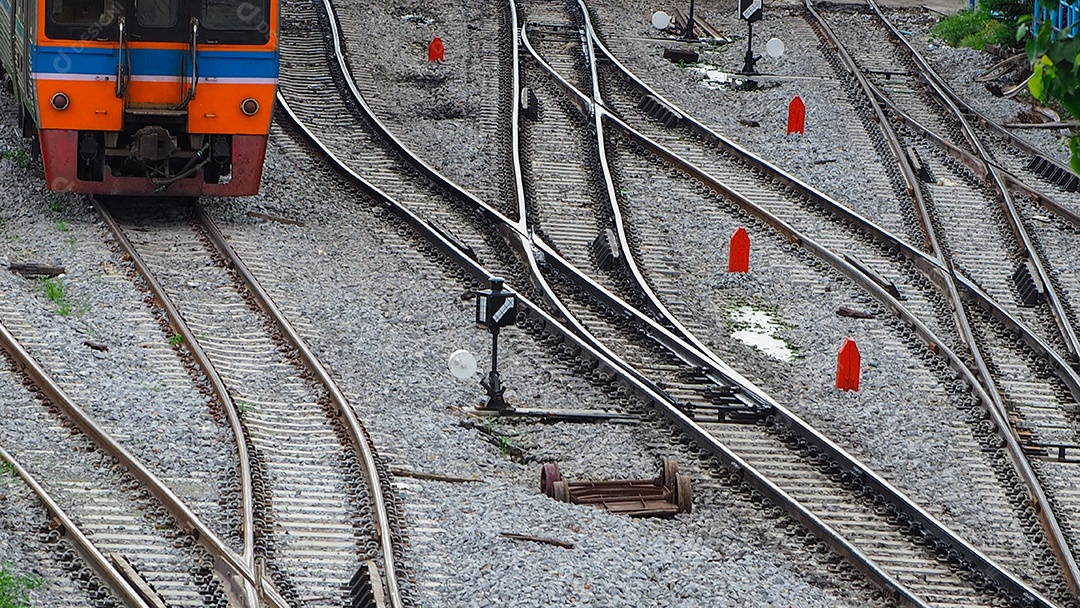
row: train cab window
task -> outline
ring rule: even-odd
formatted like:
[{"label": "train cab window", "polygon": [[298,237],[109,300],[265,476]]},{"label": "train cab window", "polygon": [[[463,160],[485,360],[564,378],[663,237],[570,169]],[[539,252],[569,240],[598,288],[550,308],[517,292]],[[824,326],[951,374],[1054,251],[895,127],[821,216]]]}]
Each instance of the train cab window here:
[{"label": "train cab window", "polygon": [[53,38],[63,38],[85,40],[97,40],[114,38],[116,34],[115,20],[122,8],[118,3],[112,0],[46,0],[46,36]]},{"label": "train cab window", "polygon": [[219,42],[257,44],[265,44],[269,38],[270,22],[270,11],[269,0],[247,0],[240,2],[233,0],[202,0],[200,26],[206,30],[206,42]]},{"label": "train cab window", "polygon": [[172,28],[177,25],[179,18],[179,2],[175,0],[135,0],[135,10],[139,26],[149,28]]},{"label": "train cab window", "polygon": [[113,4],[108,0],[52,0],[49,4],[49,15],[55,23],[67,25],[92,25],[100,22],[111,23],[113,19],[112,10]]}]

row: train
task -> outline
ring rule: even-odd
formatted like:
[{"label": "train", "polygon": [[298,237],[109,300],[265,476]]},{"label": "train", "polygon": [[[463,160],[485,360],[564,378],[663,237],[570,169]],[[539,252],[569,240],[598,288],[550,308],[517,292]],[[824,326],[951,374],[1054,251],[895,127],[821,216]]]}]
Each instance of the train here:
[{"label": "train", "polygon": [[279,66],[277,0],[0,0],[0,65],[4,86],[17,100],[18,124],[24,136],[33,138],[34,154],[39,152],[49,190],[101,195],[226,196],[252,195],[258,193],[276,92]]}]

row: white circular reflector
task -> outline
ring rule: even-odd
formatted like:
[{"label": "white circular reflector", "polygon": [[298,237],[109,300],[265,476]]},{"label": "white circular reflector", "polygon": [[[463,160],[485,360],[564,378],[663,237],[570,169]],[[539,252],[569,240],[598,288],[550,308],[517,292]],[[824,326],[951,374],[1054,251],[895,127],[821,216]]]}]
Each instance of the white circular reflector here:
[{"label": "white circular reflector", "polygon": [[451,354],[448,363],[448,367],[451,373],[458,379],[465,379],[471,377],[477,370],[476,358],[468,350],[458,350]]},{"label": "white circular reflector", "polygon": [[766,43],[766,53],[771,57],[775,59],[783,55],[785,48],[784,43],[778,38],[773,37]]},{"label": "white circular reflector", "polygon": [[659,30],[665,30],[671,25],[672,17],[662,11],[658,11],[653,13],[651,21],[653,27]]}]

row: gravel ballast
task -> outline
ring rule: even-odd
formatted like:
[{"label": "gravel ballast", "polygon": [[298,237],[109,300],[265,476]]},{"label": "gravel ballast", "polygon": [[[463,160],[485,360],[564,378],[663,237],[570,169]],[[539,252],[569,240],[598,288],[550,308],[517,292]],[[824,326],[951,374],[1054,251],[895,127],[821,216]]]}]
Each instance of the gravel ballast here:
[{"label": "gravel ballast", "polygon": [[[803,548],[726,485],[695,486],[694,513],[669,520],[636,520],[554,501],[538,493],[539,462],[556,459],[568,479],[653,477],[661,455],[675,454],[697,480],[701,464],[652,425],[541,425],[497,421],[488,429],[459,412],[484,398],[476,383],[455,381],[445,368],[448,355],[460,347],[473,352],[486,372],[490,335],[472,325],[472,301],[430,261],[410,252],[410,243],[293,143],[277,128],[271,138],[262,195],[204,202],[230,238],[261,250],[260,279],[305,334],[342,385],[391,467],[481,480],[459,484],[399,477],[397,487],[410,532],[408,596],[419,606],[550,605],[621,606],[865,606],[864,590],[817,574],[826,559]],[[746,278],[708,271],[722,264],[729,225],[720,220],[705,226],[679,214],[676,201],[665,201],[655,212],[681,235],[679,264],[712,304],[717,331],[709,340],[732,365],[891,478],[972,534],[990,535],[956,456],[936,433],[953,416],[952,399],[885,321],[839,319],[832,312],[842,303],[877,310],[862,295],[761,230],[754,241],[770,259],[795,258],[790,267],[758,267]],[[235,464],[227,428],[214,419],[177,359],[174,375],[164,379],[150,371],[146,344],[168,345],[92,213],[79,197],[46,194],[39,175],[8,158],[0,166],[10,204],[3,210],[6,260],[63,264],[74,313],[62,318],[31,282],[4,272],[0,283],[31,323],[56,339],[47,348],[86,381],[86,392],[102,397],[86,405],[166,478],[182,479],[188,463],[197,461],[213,475],[204,485],[186,486],[185,497],[206,507],[205,517],[226,529],[228,517],[214,508],[218,494],[229,489]],[[473,53],[491,50],[499,5],[471,1],[451,7],[421,4],[388,7],[338,3],[348,24],[393,23],[387,32],[350,39],[350,59],[387,81],[386,115],[399,136],[452,179],[484,196],[499,192],[498,147],[482,135],[496,78]],[[862,161],[836,135],[852,127],[827,109],[839,93],[833,83],[797,85],[808,102],[806,137],[782,136],[790,88],[766,88],[748,105],[733,93],[703,88],[699,75],[658,58],[654,45],[642,43],[643,52],[624,59],[631,68],[687,93],[698,115],[781,166],[870,215],[891,215],[890,200],[857,200],[866,178],[849,169]],[[550,354],[523,332],[511,329],[500,340],[501,369],[512,404],[528,407],[572,408],[613,406],[606,394],[550,361]],[[25,528],[39,524],[43,515],[24,491],[0,489],[0,552],[25,568],[55,577]],[[729,307],[747,301],[772,310],[802,357],[785,364],[730,339]],[[839,339],[858,334],[868,366],[859,394],[837,392],[831,385]],[[624,36],[653,36],[644,17],[657,8],[643,2],[593,7],[605,23],[632,16]],[[762,60],[761,69],[792,74],[822,70],[820,52],[793,44],[780,60]],[[952,74],[973,68],[969,52],[937,48],[934,59]],[[445,65],[426,65],[426,42],[441,35],[449,49]],[[574,543],[574,549],[510,540],[502,532],[532,534]],[[503,436],[526,450],[526,462],[518,462],[486,439]],[[763,22],[754,39],[763,41],[791,26],[787,18]],[[739,42],[720,51],[716,63],[735,67],[744,49]],[[24,145],[7,126],[0,133],[0,148],[15,150]],[[72,605],[49,595],[49,587],[35,593],[36,605]],[[252,211],[302,221],[298,226],[252,218]],[[12,125],[13,102],[2,100],[0,124]],[[437,88],[418,76],[434,70],[446,77]],[[791,290],[791,268],[810,289]],[[722,11],[705,5],[711,23],[736,27],[712,16]],[[105,353],[84,346],[88,339],[109,345]]]}]

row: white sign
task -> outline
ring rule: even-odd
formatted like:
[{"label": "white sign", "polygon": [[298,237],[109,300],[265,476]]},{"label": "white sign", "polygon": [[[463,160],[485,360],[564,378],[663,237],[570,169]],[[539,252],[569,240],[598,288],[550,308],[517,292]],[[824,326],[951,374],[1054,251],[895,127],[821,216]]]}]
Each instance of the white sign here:
[{"label": "white sign", "polygon": [[766,43],[766,53],[773,59],[777,58],[783,55],[785,48],[784,43],[778,38],[773,37]]},{"label": "white sign", "polygon": [[[751,20],[755,15],[755,13],[758,13],[763,9],[762,0],[750,0],[748,3],[747,0],[740,0],[741,17],[746,20]],[[760,20],[760,14],[756,17]]]}]

